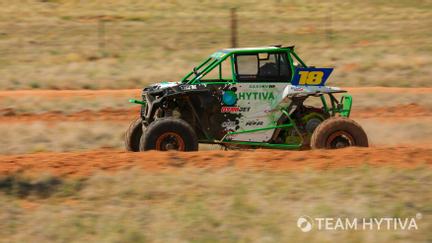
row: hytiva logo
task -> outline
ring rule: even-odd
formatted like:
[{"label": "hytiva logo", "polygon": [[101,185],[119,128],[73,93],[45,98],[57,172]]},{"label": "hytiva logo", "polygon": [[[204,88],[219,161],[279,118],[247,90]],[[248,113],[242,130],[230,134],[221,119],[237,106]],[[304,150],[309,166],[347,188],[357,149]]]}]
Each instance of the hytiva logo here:
[{"label": "hytiva logo", "polygon": [[238,99],[247,100],[274,100],[275,98],[273,92],[240,92],[238,96]]},{"label": "hytiva logo", "polygon": [[222,100],[224,104],[229,106],[234,105],[237,101],[237,97],[234,91],[227,90],[229,91],[224,91],[222,98]]}]

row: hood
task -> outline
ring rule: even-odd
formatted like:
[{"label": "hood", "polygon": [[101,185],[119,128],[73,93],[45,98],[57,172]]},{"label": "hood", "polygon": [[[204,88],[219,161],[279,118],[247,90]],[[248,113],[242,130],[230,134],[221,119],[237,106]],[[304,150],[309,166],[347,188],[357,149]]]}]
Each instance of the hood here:
[{"label": "hood", "polygon": [[151,84],[151,85],[145,88],[144,87],[144,91],[153,91],[165,89],[171,87],[177,86],[181,84],[181,82],[173,82],[163,81],[163,82]]}]

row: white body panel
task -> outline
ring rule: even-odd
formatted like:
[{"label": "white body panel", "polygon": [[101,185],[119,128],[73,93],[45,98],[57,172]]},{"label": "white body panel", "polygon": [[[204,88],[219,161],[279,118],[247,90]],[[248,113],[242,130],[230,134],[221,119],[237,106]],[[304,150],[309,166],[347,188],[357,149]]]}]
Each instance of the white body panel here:
[{"label": "white body panel", "polygon": [[[286,83],[277,82],[273,83],[242,83],[236,84],[238,101],[236,105],[244,109],[240,112],[243,116],[239,120],[239,129],[236,131],[252,130],[276,125],[275,123],[281,115],[280,111],[277,107],[283,99],[283,92],[287,85]],[[232,135],[230,139],[238,141],[267,142],[273,134],[274,130],[273,129],[254,132]]]},{"label": "white body panel", "polygon": [[[243,108],[239,113],[243,114],[239,121],[239,129],[235,130],[238,132],[275,126],[282,113],[280,110],[281,107],[287,107],[291,101],[289,98],[295,96],[307,95],[317,93],[328,93],[338,91],[341,89],[335,87],[319,86],[305,86],[293,85],[279,82],[271,83],[256,83],[240,83],[236,84],[238,101],[237,102],[237,106]],[[236,134],[226,138],[236,141],[265,142],[269,141],[274,133],[275,129],[268,129],[266,130]]]}]

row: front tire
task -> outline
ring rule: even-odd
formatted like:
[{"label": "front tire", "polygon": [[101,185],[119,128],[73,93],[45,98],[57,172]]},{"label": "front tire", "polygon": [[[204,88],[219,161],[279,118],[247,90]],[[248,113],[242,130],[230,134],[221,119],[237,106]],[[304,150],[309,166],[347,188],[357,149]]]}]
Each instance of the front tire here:
[{"label": "front tire", "polygon": [[125,134],[125,147],[127,151],[136,152],[138,152],[140,147],[140,143],[141,137],[143,133],[142,118],[140,117],[136,117],[131,123],[128,129]]},{"label": "front tire", "polygon": [[368,147],[368,139],[366,134],[360,125],[356,122],[348,118],[342,117],[334,117],[326,120],[321,123],[315,130],[312,135],[311,140],[311,147],[314,149],[335,149],[347,147],[352,146],[364,147]]},{"label": "front tire", "polygon": [[182,151],[198,151],[198,139],[192,127],[188,123],[183,120],[176,118],[161,118],[152,122],[147,128],[145,134],[141,138],[140,147],[140,151],[154,150],[163,151],[173,150]]}]

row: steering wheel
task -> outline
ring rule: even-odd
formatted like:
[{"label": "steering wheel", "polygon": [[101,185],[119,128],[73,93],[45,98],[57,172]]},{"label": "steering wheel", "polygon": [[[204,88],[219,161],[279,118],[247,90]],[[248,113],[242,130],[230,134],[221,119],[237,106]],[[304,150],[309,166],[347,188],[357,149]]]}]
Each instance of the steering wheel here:
[{"label": "steering wheel", "polygon": [[259,75],[262,76],[274,76],[278,74],[278,69],[276,64],[274,63],[266,63],[266,64],[262,66],[259,70]]}]

